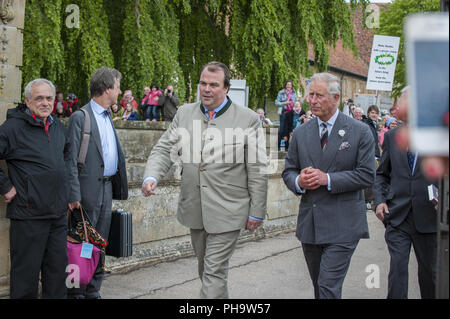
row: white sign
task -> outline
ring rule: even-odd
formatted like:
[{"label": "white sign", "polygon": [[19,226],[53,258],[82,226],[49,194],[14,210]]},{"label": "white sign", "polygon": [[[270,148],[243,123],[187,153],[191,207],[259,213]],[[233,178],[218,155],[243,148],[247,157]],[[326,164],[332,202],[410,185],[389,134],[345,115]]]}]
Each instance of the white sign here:
[{"label": "white sign", "polygon": [[369,69],[366,88],[368,90],[392,91],[393,82],[397,60],[400,38],[388,36],[374,35]]}]

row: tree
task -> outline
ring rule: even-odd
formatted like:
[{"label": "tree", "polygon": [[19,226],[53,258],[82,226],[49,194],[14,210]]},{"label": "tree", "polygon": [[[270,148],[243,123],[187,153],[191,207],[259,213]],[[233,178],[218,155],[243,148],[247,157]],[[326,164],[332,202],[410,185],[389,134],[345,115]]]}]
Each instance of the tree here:
[{"label": "tree", "polygon": [[405,19],[408,15],[418,12],[435,11],[440,11],[440,0],[395,0],[390,4],[388,5],[388,9],[381,12],[380,17],[380,29],[378,30],[378,34],[383,35],[400,37],[400,42],[392,92],[392,96],[396,97],[400,96],[402,88],[406,86],[406,69],[404,47],[404,33],[403,27]]},{"label": "tree", "polygon": [[123,23],[123,39],[121,55],[119,66],[120,70],[126,75],[123,80],[122,88],[133,90],[135,97],[139,97],[144,86],[149,86],[153,83],[157,84],[161,87],[168,84],[173,84],[181,100],[185,95],[184,77],[178,62],[178,21],[174,9],[170,2],[166,0],[154,1],[136,0],[132,1],[128,0],[125,6],[125,13]]},{"label": "tree", "polygon": [[[318,71],[326,70],[329,57],[328,49],[342,38],[344,46],[357,53],[353,38],[353,26],[350,15],[358,4],[366,4],[368,0],[351,0],[350,5],[344,0],[281,0],[272,2],[263,0],[72,0],[41,1],[29,0],[26,7],[26,16],[23,77],[24,81],[44,75],[59,85],[66,92],[74,92],[85,102],[88,98],[88,89],[90,77],[93,71],[100,66],[114,67],[123,73],[122,89],[132,89],[137,98],[143,87],[155,82],[162,86],[172,83],[181,99],[195,96],[201,68],[205,63],[214,60],[229,64],[234,78],[246,78],[250,91],[250,107],[260,107],[265,97],[273,98],[286,80],[290,78],[297,86],[299,75],[309,76],[310,72],[308,57],[309,44],[313,47],[315,66]],[[67,26],[65,9],[69,6],[79,8],[80,27]]]},{"label": "tree", "polygon": [[79,27],[67,27],[63,28],[63,37],[65,48],[66,67],[64,80],[61,88],[65,90],[65,93],[72,92],[76,93],[82,100],[87,102],[89,98],[89,84],[92,73],[98,68],[103,66],[110,67],[114,67],[114,60],[110,46],[108,18],[104,9],[104,0],[64,0],[64,10],[69,4],[78,5],[80,21]]},{"label": "tree", "polygon": [[56,84],[62,84],[61,80],[65,71],[64,48],[61,37],[62,22],[61,13],[62,0],[46,1],[29,0],[26,5],[25,20],[25,24],[23,32],[24,37],[23,42],[23,65],[21,69],[23,75],[22,84],[24,86],[29,82],[34,79],[42,77],[50,80]]},{"label": "tree", "polygon": [[208,62],[215,60],[223,63],[229,65],[231,58],[231,49],[230,42],[226,33],[226,20],[229,15],[229,9],[231,0],[192,0],[188,3],[184,2],[178,4],[177,10],[180,23],[179,28],[180,47],[179,61],[185,81],[185,88],[189,96],[193,97],[196,93],[197,86],[200,76],[201,67]]},{"label": "tree", "polygon": [[[345,1],[324,1],[306,0],[300,1],[288,0],[278,1],[250,0],[236,0],[232,2],[231,37],[233,52],[232,62],[237,72],[247,79],[250,90],[250,100],[253,107],[261,106],[265,97],[274,97],[287,79],[293,81],[294,87],[298,87],[299,74],[310,75],[308,56],[308,43],[312,44],[314,51],[316,69],[320,71],[326,70],[329,57],[328,48],[335,45],[338,39],[342,38],[344,46],[352,49],[356,56],[357,52],[353,39],[353,25],[351,21],[349,6]],[[355,8],[358,1],[351,1],[351,8]]]}]

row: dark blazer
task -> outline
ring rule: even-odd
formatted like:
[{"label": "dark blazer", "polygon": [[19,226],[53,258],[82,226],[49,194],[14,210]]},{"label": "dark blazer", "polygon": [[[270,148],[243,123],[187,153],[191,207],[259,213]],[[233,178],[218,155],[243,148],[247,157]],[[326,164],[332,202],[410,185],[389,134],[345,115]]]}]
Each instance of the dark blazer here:
[{"label": "dark blazer", "polygon": [[375,178],[374,140],[367,125],[343,114],[339,113],[330,135],[326,148],[321,150],[318,123],[317,117],[294,130],[292,141],[285,162],[285,168],[282,174],[284,182],[289,189],[298,195],[295,186],[296,179],[301,170],[309,166],[319,169],[329,174],[331,183],[331,191],[328,191],[327,186],[322,186],[315,190],[307,190],[302,196],[299,211],[297,227],[297,236],[302,243],[317,244],[333,244],[350,242],[369,237],[365,203],[363,189],[372,186]]},{"label": "dark blazer", "polygon": [[398,127],[388,131],[385,135],[381,160],[376,173],[376,181],[374,187],[374,202],[377,207],[381,203],[387,203],[390,213],[385,215],[385,223],[389,223],[394,227],[400,225],[411,210],[416,230],[421,233],[433,233],[437,231],[437,219],[436,212],[432,204],[429,200],[427,187],[431,184],[437,184],[425,178],[420,169],[421,161],[419,156],[413,173],[411,173],[409,166],[406,152],[398,148],[395,141],[395,136],[398,131]]},{"label": "dark blazer", "polygon": [[[89,103],[82,108],[88,111],[90,116],[91,130],[91,136],[89,142],[85,165],[79,176],[78,173],[77,160],[82,138],[82,131],[84,123],[84,113],[81,111],[74,112],[69,119],[68,126],[70,145],[70,158],[68,162],[70,187],[70,202],[80,201],[85,209],[89,212],[99,210],[101,203],[98,199],[98,195],[103,187],[102,177],[103,179],[104,165],[100,136],[94,114]],[[125,157],[116,132],[114,128],[117,145],[118,155],[118,170],[112,179],[113,191],[113,199],[124,200],[128,198],[128,186],[125,162]]]}]

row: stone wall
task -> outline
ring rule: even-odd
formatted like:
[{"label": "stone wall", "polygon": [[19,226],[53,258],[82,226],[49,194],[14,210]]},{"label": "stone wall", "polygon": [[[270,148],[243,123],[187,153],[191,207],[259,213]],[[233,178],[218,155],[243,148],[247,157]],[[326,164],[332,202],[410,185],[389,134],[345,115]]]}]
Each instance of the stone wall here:
[{"label": "stone wall", "polygon": [[[9,0],[0,2],[0,125],[6,118],[6,113],[9,108],[13,108],[21,99],[21,73],[19,68],[22,64],[22,46],[23,38],[22,31],[24,27],[24,18],[25,0]],[[9,258],[9,220],[4,217],[6,212],[6,206],[2,197],[0,200],[0,296],[4,295],[9,293],[9,269],[10,265]],[[0,167],[6,171],[6,164],[2,161]]]}]

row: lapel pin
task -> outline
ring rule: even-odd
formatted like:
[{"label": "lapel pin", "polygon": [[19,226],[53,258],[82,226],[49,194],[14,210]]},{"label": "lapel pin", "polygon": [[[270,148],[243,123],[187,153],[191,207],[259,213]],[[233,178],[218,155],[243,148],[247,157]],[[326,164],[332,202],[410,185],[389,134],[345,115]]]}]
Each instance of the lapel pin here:
[{"label": "lapel pin", "polygon": [[344,136],[346,132],[345,131],[341,129],[341,130],[338,131],[338,133],[342,138]]}]

